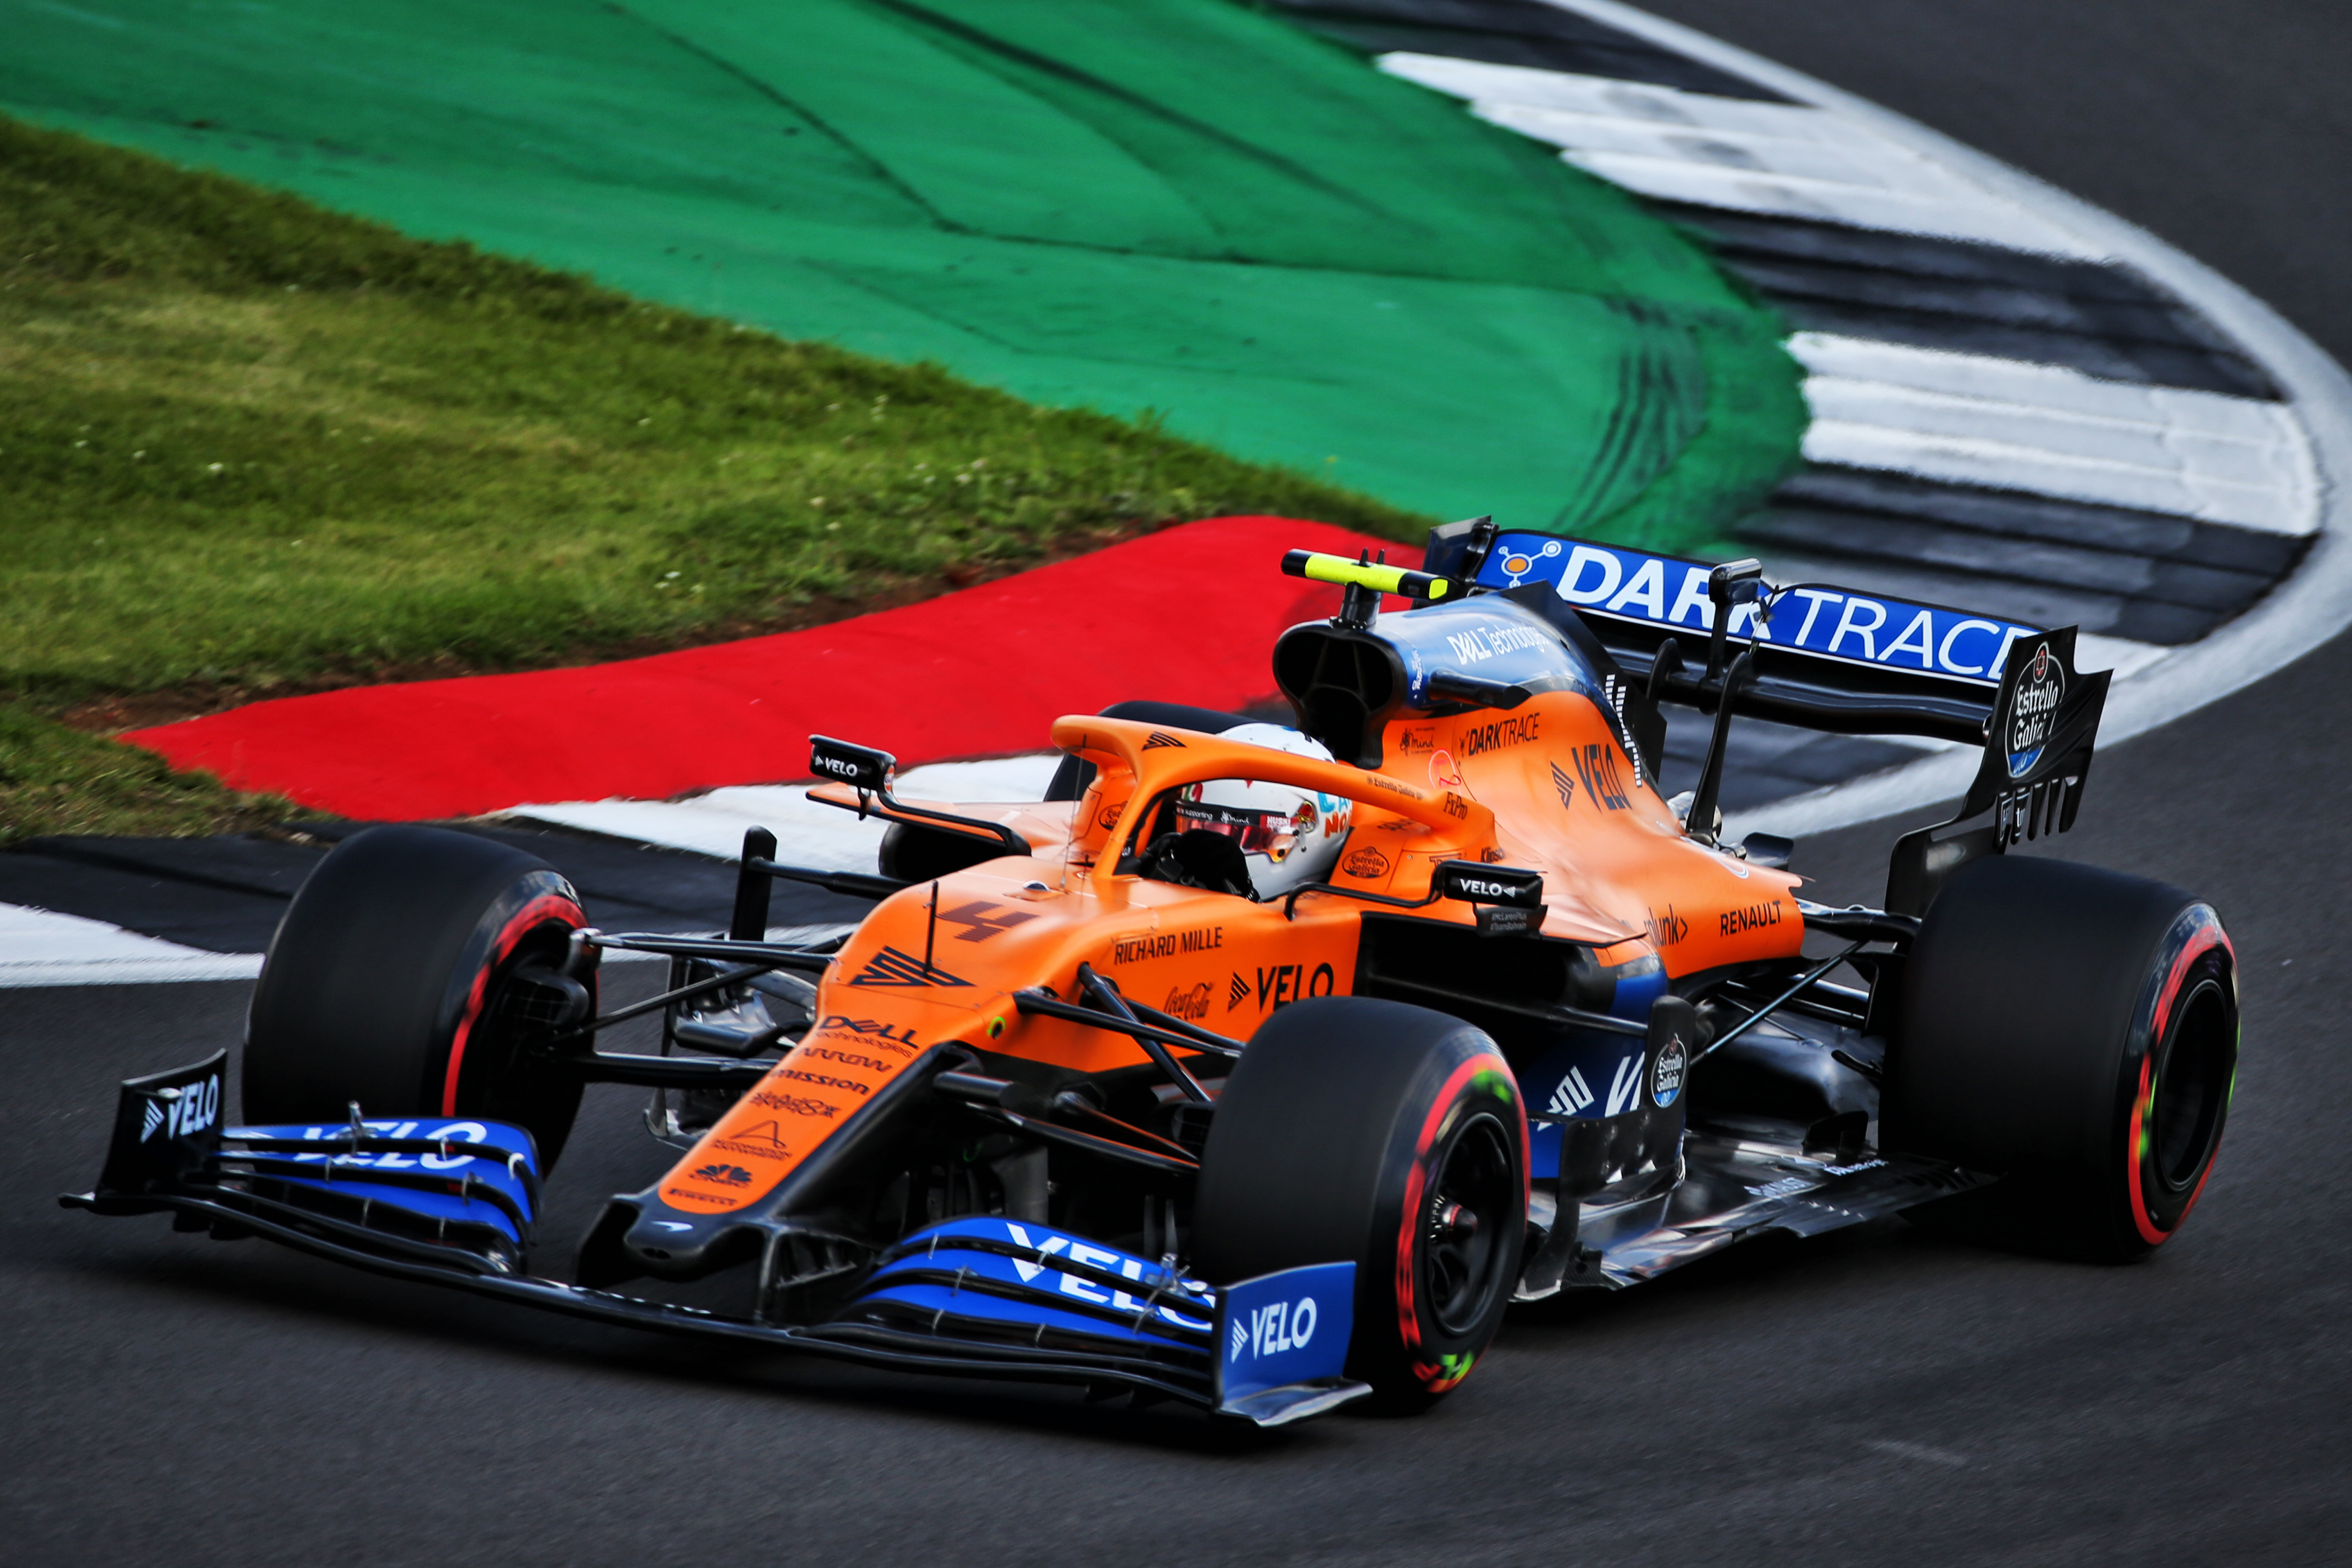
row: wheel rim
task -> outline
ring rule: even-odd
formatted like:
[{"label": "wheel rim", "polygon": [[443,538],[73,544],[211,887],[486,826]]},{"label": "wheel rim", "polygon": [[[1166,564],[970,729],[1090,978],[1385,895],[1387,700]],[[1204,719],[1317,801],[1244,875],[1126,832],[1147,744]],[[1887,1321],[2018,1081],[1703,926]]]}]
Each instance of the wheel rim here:
[{"label": "wheel rim", "polygon": [[1492,1114],[1481,1113],[1464,1123],[1441,1148],[1424,1200],[1417,1285],[1436,1328],[1451,1337],[1475,1332],[1507,1282],[1501,1278],[1509,1252],[1507,1233],[1516,1204],[1517,1176],[1505,1129]]},{"label": "wheel rim", "polygon": [[530,1042],[545,1031],[524,1026],[507,1006],[507,982],[527,962],[553,966],[562,962],[572,925],[562,920],[530,919],[528,912],[494,949],[490,968],[477,984],[475,998],[461,1019],[446,1080],[444,1114],[481,1116],[518,1123],[530,1131],[539,1145],[543,1166],[551,1166],[567,1136],[580,1093],[578,1082],[553,1070]]},{"label": "wheel rim", "polygon": [[2149,1117],[2149,1156],[2155,1177],[2170,1194],[2186,1192],[2198,1181],[2216,1145],[2231,1076],[2229,1002],[2219,981],[2208,978],[2179,1006],[2178,1023],[2165,1048],[2157,1078]]}]

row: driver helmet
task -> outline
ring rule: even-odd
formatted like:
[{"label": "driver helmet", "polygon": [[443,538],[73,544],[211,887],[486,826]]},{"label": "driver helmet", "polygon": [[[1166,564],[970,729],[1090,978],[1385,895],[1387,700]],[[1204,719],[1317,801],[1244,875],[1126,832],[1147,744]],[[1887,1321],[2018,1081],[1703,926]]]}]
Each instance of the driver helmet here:
[{"label": "driver helmet", "polygon": [[[1350,823],[1351,803],[1349,799],[1279,784],[1233,777],[1180,787],[1171,803],[1174,830],[1213,832],[1235,840],[1243,853],[1255,895],[1261,900],[1276,898],[1299,884],[1326,879],[1338,858]],[[1336,760],[1327,748],[1291,727],[1253,721],[1223,731],[1221,738],[1325,761]]]}]

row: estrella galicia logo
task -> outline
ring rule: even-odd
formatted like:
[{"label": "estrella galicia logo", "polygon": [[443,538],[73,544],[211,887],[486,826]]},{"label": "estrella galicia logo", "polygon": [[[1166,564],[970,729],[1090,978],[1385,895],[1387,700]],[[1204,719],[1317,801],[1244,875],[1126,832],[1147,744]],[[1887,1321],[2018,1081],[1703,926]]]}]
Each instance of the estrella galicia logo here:
[{"label": "estrella galicia logo", "polygon": [[1228,1362],[1239,1363],[1245,1352],[1254,1360],[1261,1356],[1307,1348],[1315,1333],[1319,1312],[1316,1300],[1309,1295],[1289,1302],[1279,1301],[1250,1310],[1245,1321],[1236,1316],[1230,1327]]},{"label": "estrella galicia logo", "polygon": [[185,1136],[213,1126],[217,1120],[221,1085],[220,1077],[216,1074],[180,1089],[164,1090],[145,1102],[140,1142],[144,1143],[162,1129],[171,1139]]},{"label": "estrella galicia logo", "polygon": [[1653,1102],[1661,1109],[1669,1108],[1681,1094],[1688,1063],[1685,1047],[1678,1035],[1670,1037],[1660,1050],[1652,1070],[1651,1086]]},{"label": "estrella galicia logo", "polygon": [[2006,742],[2009,773],[2012,779],[2023,777],[2038,763],[2048,743],[2065,689],[2063,664],[2044,642],[2037,647],[2014,693],[2009,717]]}]

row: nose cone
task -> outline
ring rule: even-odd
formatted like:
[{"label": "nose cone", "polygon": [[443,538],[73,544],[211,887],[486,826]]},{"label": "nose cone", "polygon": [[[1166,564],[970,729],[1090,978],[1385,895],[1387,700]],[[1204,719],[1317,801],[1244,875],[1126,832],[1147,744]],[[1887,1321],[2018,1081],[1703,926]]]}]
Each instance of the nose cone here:
[{"label": "nose cone", "polygon": [[614,1198],[583,1251],[581,1283],[613,1282],[647,1275],[672,1279],[693,1279],[744,1260],[758,1250],[759,1228],[739,1213],[696,1215],[670,1207],[656,1192]]}]

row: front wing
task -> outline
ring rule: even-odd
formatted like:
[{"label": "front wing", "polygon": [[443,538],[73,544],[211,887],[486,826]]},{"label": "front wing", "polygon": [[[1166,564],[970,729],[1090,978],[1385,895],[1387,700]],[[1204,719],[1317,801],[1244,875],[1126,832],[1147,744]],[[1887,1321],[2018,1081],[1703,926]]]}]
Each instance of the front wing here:
[{"label": "front wing", "polygon": [[105,1215],[172,1212],[177,1227],[232,1238],[256,1235],[352,1267],[615,1324],[786,1348],[904,1371],[1075,1384],[1183,1402],[1268,1426],[1318,1414],[1370,1391],[1343,1373],[1352,1324],[1353,1262],[1290,1269],[1215,1289],[1169,1268],[1039,1224],[967,1215],[923,1228],[883,1254],[849,1301],[822,1323],[768,1323],[529,1275],[522,1261],[539,1210],[538,1154],[523,1129],[479,1119],[352,1120],[338,1124],[222,1128],[226,1052],[200,1064],[126,1082],[99,1186],[59,1202]]}]

